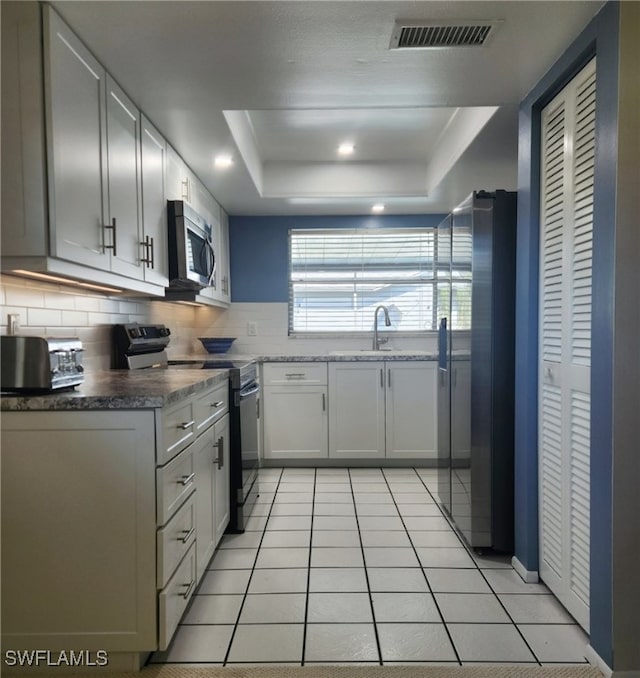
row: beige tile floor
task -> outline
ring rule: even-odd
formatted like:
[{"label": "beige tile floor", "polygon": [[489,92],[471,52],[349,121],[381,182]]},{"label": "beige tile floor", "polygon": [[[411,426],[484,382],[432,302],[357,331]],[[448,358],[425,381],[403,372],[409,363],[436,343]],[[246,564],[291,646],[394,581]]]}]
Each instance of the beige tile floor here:
[{"label": "beige tile floor", "polygon": [[512,663],[583,663],[588,638],[543,584],[525,584],[513,570],[508,557],[480,557],[466,549],[435,502],[436,471],[429,469],[329,468],[307,469],[288,468],[260,470],[260,494],[244,534],[226,535],[213,558],[168,651],[154,654],[151,662],[227,665],[271,663],[285,664],[336,663],[380,664],[505,662]]}]

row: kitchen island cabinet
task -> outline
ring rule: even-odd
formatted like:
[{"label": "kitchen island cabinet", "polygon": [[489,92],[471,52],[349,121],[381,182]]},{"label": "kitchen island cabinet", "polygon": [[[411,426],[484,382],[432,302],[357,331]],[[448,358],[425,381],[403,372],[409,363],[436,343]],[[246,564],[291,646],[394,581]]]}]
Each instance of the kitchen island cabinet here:
[{"label": "kitchen island cabinet", "polygon": [[138,651],[156,648],[156,552],[155,424],[153,412],[114,411],[110,412],[3,412],[2,421],[2,635],[4,648],[25,649],[59,649],[80,648],[89,650]]},{"label": "kitchen island cabinet", "polygon": [[[167,647],[227,523],[229,494],[227,454],[228,423],[228,376],[225,370],[150,371],[143,374],[115,371],[91,375],[78,390],[31,397],[3,397],[2,403],[2,639],[4,648],[59,650],[73,648],[108,651],[110,665],[138,669],[148,652]],[[200,526],[198,518],[204,506],[211,517],[212,546],[207,543],[206,527],[203,523],[200,572],[196,567]],[[208,479],[211,492],[198,497],[201,481]],[[208,457],[206,468],[198,468],[198,455],[203,450]],[[225,451],[221,465],[213,453],[223,447]]]}]

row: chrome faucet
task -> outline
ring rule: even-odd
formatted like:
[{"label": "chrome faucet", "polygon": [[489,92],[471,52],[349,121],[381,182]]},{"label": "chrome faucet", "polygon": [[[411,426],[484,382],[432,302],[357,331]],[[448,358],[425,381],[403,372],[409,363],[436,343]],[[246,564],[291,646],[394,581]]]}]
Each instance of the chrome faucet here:
[{"label": "chrome faucet", "polygon": [[386,338],[379,338],[378,333],[378,312],[381,308],[384,312],[385,324],[387,327],[391,326],[391,322],[389,316],[388,309],[384,305],[380,305],[375,309],[374,316],[374,323],[373,342],[372,349],[376,351],[380,349],[380,343],[385,343],[389,340]]}]

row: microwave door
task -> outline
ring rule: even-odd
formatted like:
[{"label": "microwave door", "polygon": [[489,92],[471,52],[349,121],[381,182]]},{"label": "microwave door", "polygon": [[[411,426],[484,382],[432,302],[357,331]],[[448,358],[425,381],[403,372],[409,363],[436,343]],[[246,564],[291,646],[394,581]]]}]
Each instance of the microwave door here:
[{"label": "microwave door", "polygon": [[207,254],[209,261],[209,265],[207,269],[208,273],[209,273],[207,283],[210,286],[216,287],[215,286],[216,260],[213,246],[211,242],[207,240],[206,245]]}]

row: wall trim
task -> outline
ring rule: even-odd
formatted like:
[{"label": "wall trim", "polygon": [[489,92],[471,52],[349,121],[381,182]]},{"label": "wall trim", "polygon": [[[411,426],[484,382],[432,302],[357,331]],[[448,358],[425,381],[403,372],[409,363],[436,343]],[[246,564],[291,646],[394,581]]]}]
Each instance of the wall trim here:
[{"label": "wall trim", "polygon": [[517,573],[523,580],[526,583],[539,583],[539,574],[537,570],[529,570],[520,562],[516,556],[513,556],[511,562],[512,566]]}]

